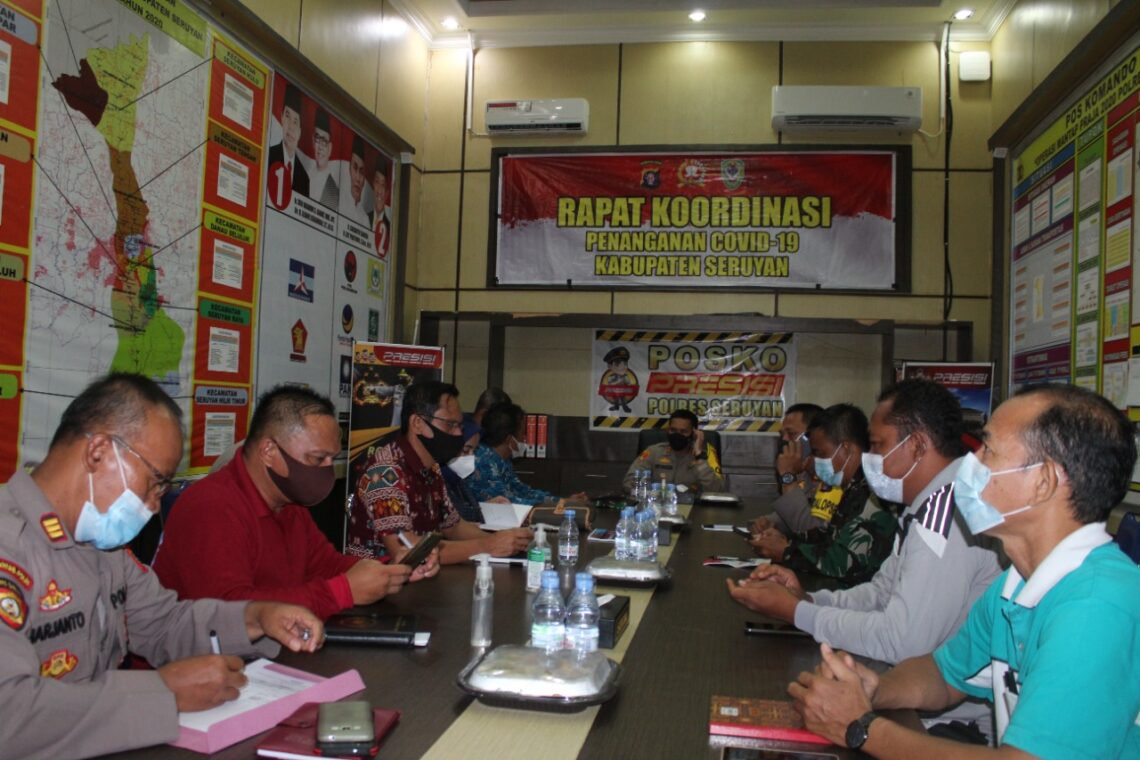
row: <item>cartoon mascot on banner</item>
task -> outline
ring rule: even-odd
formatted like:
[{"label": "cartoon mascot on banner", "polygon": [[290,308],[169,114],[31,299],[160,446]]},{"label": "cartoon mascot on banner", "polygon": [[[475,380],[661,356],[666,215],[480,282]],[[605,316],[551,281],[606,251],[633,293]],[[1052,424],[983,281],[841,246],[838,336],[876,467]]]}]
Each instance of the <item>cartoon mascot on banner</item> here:
[{"label": "cartoon mascot on banner", "polygon": [[640,388],[638,378],[628,367],[630,353],[625,347],[619,346],[610,350],[603,359],[607,366],[601,378],[597,394],[611,405],[608,410],[612,412],[620,410],[626,413],[632,413],[629,404],[639,393]]}]

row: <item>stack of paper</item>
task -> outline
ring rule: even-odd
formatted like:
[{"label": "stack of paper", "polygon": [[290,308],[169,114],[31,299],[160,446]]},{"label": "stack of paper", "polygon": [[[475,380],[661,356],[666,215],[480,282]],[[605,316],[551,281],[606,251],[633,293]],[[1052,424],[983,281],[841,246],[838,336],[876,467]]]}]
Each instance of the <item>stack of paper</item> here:
[{"label": "stack of paper", "polygon": [[509,503],[479,502],[485,521],[479,526],[485,530],[494,531],[520,527],[532,509],[531,505]]}]

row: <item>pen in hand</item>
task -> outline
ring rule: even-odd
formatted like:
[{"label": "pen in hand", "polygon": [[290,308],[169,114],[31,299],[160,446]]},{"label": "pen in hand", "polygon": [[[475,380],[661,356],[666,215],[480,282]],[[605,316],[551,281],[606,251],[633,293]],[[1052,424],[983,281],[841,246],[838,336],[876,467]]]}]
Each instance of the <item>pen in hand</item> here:
[{"label": "pen in hand", "polygon": [[210,641],[212,654],[219,655],[221,654],[220,642],[215,630],[210,630]]}]

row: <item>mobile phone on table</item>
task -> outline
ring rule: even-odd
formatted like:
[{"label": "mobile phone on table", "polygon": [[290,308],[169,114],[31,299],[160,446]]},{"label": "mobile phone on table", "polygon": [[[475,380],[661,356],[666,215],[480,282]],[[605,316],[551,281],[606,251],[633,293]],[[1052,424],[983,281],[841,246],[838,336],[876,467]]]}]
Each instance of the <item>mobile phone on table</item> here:
[{"label": "mobile phone on table", "polygon": [[325,703],[320,705],[318,713],[316,749],[322,754],[334,756],[370,756],[376,753],[375,728],[372,708],[369,702],[357,700]]},{"label": "mobile phone on table", "polygon": [[787,624],[759,623],[759,622],[749,621],[745,623],[745,631],[747,635],[771,635],[794,636],[812,638],[810,634],[791,625]]},{"label": "mobile phone on table", "polygon": [[410,566],[414,569],[427,560],[431,552],[439,543],[442,539],[442,534],[435,532],[430,532],[423,535],[418,542],[398,563]]},{"label": "mobile phone on table", "polygon": [[742,747],[723,747],[721,756],[722,760],[838,760],[838,755],[827,753],[806,752],[797,750],[773,749]]}]

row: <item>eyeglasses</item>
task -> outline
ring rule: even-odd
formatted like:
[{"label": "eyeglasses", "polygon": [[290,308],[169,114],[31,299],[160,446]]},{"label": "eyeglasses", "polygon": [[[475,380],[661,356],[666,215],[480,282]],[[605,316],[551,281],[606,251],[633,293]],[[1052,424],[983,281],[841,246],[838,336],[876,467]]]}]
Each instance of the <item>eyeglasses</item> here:
[{"label": "eyeglasses", "polygon": [[426,416],[424,420],[435,420],[444,423],[444,429],[452,432],[461,431],[463,422],[437,416]]},{"label": "eyeglasses", "polygon": [[315,132],[313,136],[313,141],[315,145],[328,145],[332,143],[330,137],[319,132]]},{"label": "eyeglasses", "polygon": [[137,457],[151,472],[154,478],[155,482],[149,489],[149,494],[156,498],[160,499],[170,490],[173,485],[173,481],[171,477],[165,475],[142,455],[123,439],[116,435],[110,435],[112,439]]}]

